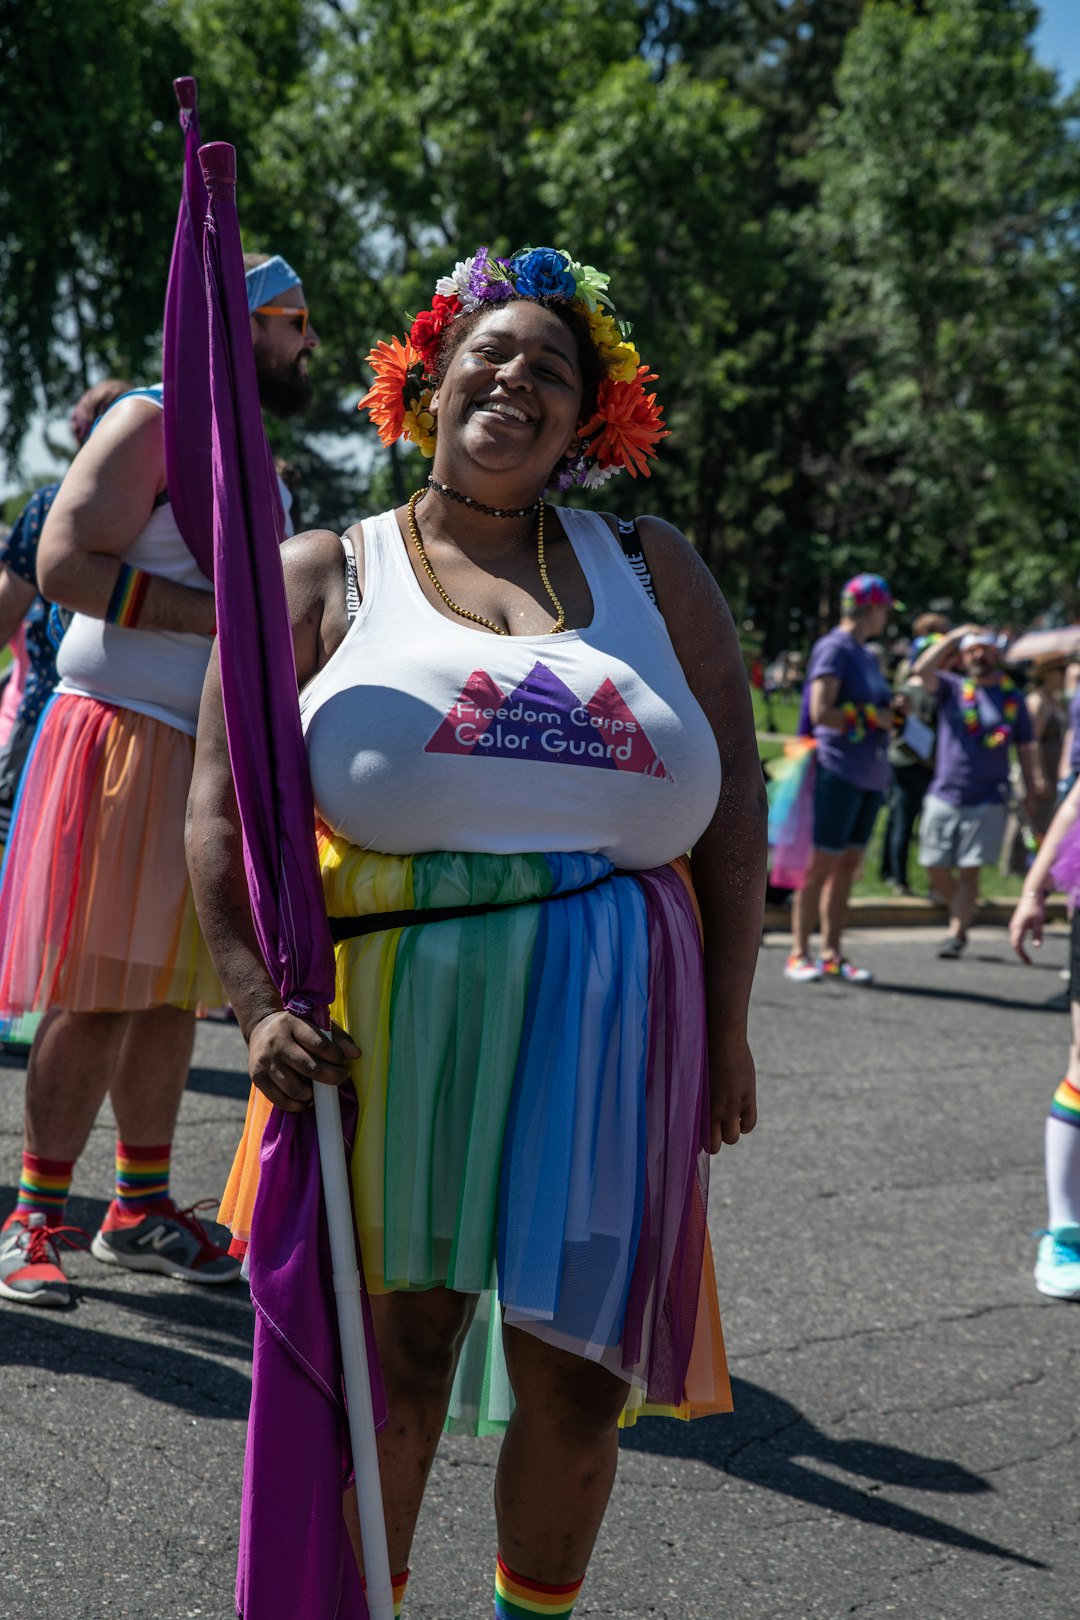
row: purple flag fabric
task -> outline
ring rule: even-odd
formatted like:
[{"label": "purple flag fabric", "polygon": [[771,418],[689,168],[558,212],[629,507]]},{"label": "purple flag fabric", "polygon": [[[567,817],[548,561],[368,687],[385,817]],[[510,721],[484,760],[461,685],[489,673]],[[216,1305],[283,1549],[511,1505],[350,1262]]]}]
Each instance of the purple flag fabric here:
[{"label": "purple flag fabric", "polygon": [[191,76],[173,80],[184,139],[183,182],[166,293],[163,339],[164,431],[166,478],[170,500],[180,532],[204,575],[213,578],[213,496],[211,472],[211,414],[207,345],[196,336],[206,331],[207,311],[202,253],[202,233],[207,211],[207,195],[197,155],[201,142],[197,103],[197,83]]},{"label": "purple flag fabric", "polygon": [[[253,921],[264,958],[289,1010],[326,1028],[334,989],[334,959],[316,856],[313,801],[299,713],[292,636],[279,553],[272,468],[267,459],[257,388],[235,200],[235,150],[216,142],[198,153],[209,198],[204,248],[212,436],[214,569],[221,679],[230,759],[240,817]],[[237,1597],[243,1620],[364,1620],[368,1613],[346,1545],[341,1511],[342,1457],[348,1442],[342,1419],[341,1369],[327,1251],[314,1113],[297,1116],[276,1113],[267,1134],[251,1242],[251,1292],[259,1318]],[[364,1295],[366,1339],[374,1379],[379,1363]],[[375,1391],[376,1423],[386,1422],[382,1384]]]},{"label": "purple flag fabric", "polygon": [[[163,427],[167,490],[179,530],[205,577],[214,577],[213,500],[210,379],[203,241],[208,199],[198,155],[201,143],[197,81],[186,75],[173,81],[184,140],[183,181],[166,292],[163,331]],[[272,501],[278,539],[284,537],[286,519],[275,477]],[[259,416],[257,424],[267,465],[273,472],[273,459]]]},{"label": "purple flag fabric", "polygon": [[[331,1260],[311,1114],[300,1116],[274,1111],[261,1151],[260,1189],[253,1217],[249,1253],[251,1294],[256,1310],[253,1382],[246,1451],[236,1595],[237,1612],[246,1620],[275,1620],[282,1615],[307,1620],[366,1620],[367,1608],[357,1570],[342,1529],[341,1502],[349,1461],[338,1335],[330,1278]],[[344,1101],[350,1140],[356,1122],[355,1098]]]}]

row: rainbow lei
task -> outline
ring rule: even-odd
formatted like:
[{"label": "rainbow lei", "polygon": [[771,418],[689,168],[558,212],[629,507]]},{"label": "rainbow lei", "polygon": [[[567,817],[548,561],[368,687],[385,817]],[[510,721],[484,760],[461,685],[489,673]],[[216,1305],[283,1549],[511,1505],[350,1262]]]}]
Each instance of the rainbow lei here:
[{"label": "rainbow lei", "polygon": [[963,722],[969,735],[976,738],[981,736],[983,747],[996,748],[1008,743],[1014,729],[1019,707],[1015,685],[1008,676],[1003,676],[1000,682],[1001,691],[1005,694],[1002,723],[992,728],[985,727],[979,716],[977,704],[977,687],[975,682],[965,678],[961,686],[960,705]]},{"label": "rainbow lei", "polygon": [[435,382],[435,369],[444,331],[454,319],[485,304],[501,302],[511,297],[560,298],[577,305],[588,318],[591,334],[607,370],[592,417],[579,425],[580,448],[560,464],[552,487],[597,487],[622,470],[648,477],[658,441],[669,434],[654,392],[646,392],[646,384],[657,381],[629,340],[631,327],[617,317],[607,291],[609,276],[555,248],[526,248],[507,259],[494,258],[484,246],[471,258],[457,263],[452,274],[438,279],[431,307],[417,314],[406,338],[380,342],[366,357],[376,379],[357,407],[367,410],[385,446],[402,437],[417,445],[424,457],[434,456],[437,423],[429,409]]},{"label": "rainbow lei", "polygon": [[858,705],[851,700],[840,705],[844,720],[843,733],[846,741],[856,744],[864,739],[868,731],[877,731],[884,727],[877,706],[872,703]]}]

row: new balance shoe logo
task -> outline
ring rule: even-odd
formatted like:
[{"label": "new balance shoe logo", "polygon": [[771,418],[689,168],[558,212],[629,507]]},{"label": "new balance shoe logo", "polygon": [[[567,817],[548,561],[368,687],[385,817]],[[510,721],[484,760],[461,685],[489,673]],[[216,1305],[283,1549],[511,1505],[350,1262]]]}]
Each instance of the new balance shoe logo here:
[{"label": "new balance shoe logo", "polygon": [[180,1239],[181,1235],[175,1228],[171,1228],[165,1225],[158,1225],[135,1239],[135,1246],[154,1250],[160,1252]]}]

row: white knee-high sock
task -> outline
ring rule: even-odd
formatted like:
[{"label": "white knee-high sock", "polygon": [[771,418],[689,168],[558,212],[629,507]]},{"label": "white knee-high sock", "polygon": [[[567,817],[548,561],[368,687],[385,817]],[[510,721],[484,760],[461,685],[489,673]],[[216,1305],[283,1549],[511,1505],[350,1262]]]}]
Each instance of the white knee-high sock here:
[{"label": "white knee-high sock", "polygon": [[1045,1161],[1048,1207],[1048,1223],[1051,1228],[1068,1225],[1080,1226],[1080,1091],[1066,1079],[1062,1081],[1052,1100],[1045,1130]]}]

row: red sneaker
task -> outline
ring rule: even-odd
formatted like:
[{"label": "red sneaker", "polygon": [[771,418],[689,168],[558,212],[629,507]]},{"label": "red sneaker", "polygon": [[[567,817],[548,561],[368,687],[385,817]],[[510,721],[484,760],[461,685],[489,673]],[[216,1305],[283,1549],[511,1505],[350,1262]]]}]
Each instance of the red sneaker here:
[{"label": "red sneaker", "polygon": [[97,1260],[137,1271],[166,1275],[201,1284],[228,1284],[240,1277],[241,1262],[211,1241],[196,1212],[215,1203],[212,1199],[181,1210],[170,1199],[130,1214],[113,1201],[100,1228],[89,1247]]},{"label": "red sneaker", "polygon": [[44,1213],[36,1211],[28,1215],[16,1212],[9,1216],[0,1232],[0,1296],[22,1304],[50,1307],[65,1307],[71,1304],[71,1289],[60,1263],[60,1247],[77,1248],[86,1246],[87,1234],[80,1228],[68,1226],[48,1226]]}]

